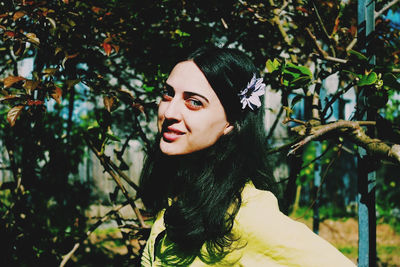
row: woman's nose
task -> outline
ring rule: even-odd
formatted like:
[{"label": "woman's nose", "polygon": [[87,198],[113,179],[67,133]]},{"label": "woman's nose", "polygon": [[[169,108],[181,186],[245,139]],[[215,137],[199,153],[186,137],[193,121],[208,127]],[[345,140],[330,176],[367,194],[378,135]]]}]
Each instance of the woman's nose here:
[{"label": "woman's nose", "polygon": [[169,102],[167,107],[164,113],[164,117],[169,120],[175,120],[180,121],[182,116],[181,111],[181,106],[179,102],[174,99],[173,100]]}]

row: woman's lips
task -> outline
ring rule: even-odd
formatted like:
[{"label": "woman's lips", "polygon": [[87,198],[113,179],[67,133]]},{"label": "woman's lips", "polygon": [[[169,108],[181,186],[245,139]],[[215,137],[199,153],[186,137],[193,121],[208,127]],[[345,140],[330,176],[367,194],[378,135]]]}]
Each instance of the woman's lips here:
[{"label": "woman's lips", "polygon": [[164,141],[168,142],[172,142],[176,140],[181,136],[184,134],[184,133],[178,130],[171,128],[166,128],[163,132],[162,136],[163,136]]}]

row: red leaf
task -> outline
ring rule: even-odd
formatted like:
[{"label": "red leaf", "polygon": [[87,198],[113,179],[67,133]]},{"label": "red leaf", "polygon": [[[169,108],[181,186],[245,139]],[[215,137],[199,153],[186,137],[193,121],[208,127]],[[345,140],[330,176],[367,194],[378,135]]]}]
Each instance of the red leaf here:
[{"label": "red leaf", "polygon": [[70,3],[69,2],[69,0],[61,0],[66,4]]},{"label": "red leaf", "polygon": [[112,50],[112,46],[108,43],[105,43],[105,41],[102,45],[105,52],[108,57],[110,55]]},{"label": "red leaf", "polygon": [[15,37],[15,33],[11,31],[6,31],[5,34],[6,36],[11,37]]},{"label": "red leaf", "polygon": [[30,106],[36,106],[43,105],[44,103],[44,101],[38,100],[28,100],[27,105]]},{"label": "red leaf", "polygon": [[101,11],[101,8],[94,6],[93,5],[92,10],[93,12],[98,13]]},{"label": "red leaf", "polygon": [[61,88],[56,86],[52,94],[51,95],[52,98],[59,104],[61,104],[61,100],[62,92]]},{"label": "red leaf", "polygon": [[10,76],[6,78],[5,78],[3,82],[4,83],[4,87],[7,88],[11,87],[13,84],[18,82],[22,80],[25,80],[25,78],[18,76]]},{"label": "red leaf", "polygon": [[19,116],[24,107],[23,105],[18,105],[10,109],[7,115],[7,121],[10,123],[11,127],[15,125],[16,120]]},{"label": "red leaf", "polygon": [[338,30],[340,21],[339,17],[338,16],[335,20],[335,24],[332,32],[332,35],[336,34],[337,30]]}]

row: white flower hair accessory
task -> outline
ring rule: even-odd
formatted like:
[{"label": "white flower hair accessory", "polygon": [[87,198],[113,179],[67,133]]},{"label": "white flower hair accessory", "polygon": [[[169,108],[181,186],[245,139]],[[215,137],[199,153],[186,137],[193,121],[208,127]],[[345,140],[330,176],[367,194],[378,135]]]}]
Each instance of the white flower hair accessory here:
[{"label": "white flower hair accessory", "polygon": [[247,87],[240,91],[239,95],[240,99],[241,104],[242,102],[242,109],[245,109],[247,106],[252,110],[258,109],[261,105],[262,104],[260,98],[262,96],[265,94],[265,89],[266,85],[263,82],[263,78],[256,78],[256,74],[253,74],[253,76],[250,82],[248,83]]}]

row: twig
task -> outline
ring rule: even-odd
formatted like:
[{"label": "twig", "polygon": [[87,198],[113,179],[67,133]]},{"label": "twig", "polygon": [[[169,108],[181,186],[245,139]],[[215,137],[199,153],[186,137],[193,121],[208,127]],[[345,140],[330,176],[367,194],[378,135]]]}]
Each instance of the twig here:
[{"label": "twig", "polygon": [[321,191],[322,186],[325,182],[326,177],[330,168],[331,168],[333,164],[340,156],[340,151],[342,148],[342,146],[339,146],[339,149],[337,153],[335,158],[329,162],[328,167],[327,166],[324,175],[322,176],[321,183],[318,187],[317,190],[317,192],[315,192],[315,197],[302,216],[295,218],[296,221],[300,219],[305,217],[308,213],[314,206],[318,198],[318,194],[320,190]]},{"label": "twig", "polygon": [[316,37],[315,36],[307,26],[305,29],[309,36],[313,41],[316,48],[317,48],[318,54],[324,58],[328,56],[327,52],[322,49],[318,42]]},{"label": "twig", "polygon": [[336,55],[336,52],[333,47],[331,41],[332,43],[332,40],[327,31],[325,27],[323,22],[316,5],[314,1],[312,1],[312,3],[318,23],[321,28],[323,33],[329,44],[329,46],[331,50],[332,54],[335,58]]},{"label": "twig", "polygon": [[321,113],[324,118],[327,112],[329,107],[343,94],[344,94],[354,86],[354,85],[355,84],[351,83],[346,86],[346,87],[341,90],[337,92],[336,93],[329,101],[325,106],[323,111]]},{"label": "twig", "polygon": [[277,126],[281,116],[284,110],[283,106],[281,106],[279,111],[276,117],[274,122],[270,128],[267,136],[267,140],[269,140],[272,136],[275,130],[276,126]]},{"label": "twig", "polygon": [[376,12],[375,13],[374,18],[375,20],[379,17],[386,11],[391,7],[397,3],[398,2],[400,2],[400,0],[392,0],[391,2],[387,4],[380,10]]},{"label": "twig", "polygon": [[78,242],[74,244],[74,246],[71,251],[62,257],[63,259],[59,266],[62,267],[64,266],[80,246],[80,244],[90,236],[100,225],[109,219],[111,215],[115,214],[117,212],[122,208],[129,204],[128,201],[116,207],[110,211],[100,219],[94,224],[93,224],[84,237],[81,238]]},{"label": "twig", "polygon": [[340,157],[342,147],[340,144],[339,149],[336,154],[337,156],[331,161],[329,163],[323,175],[321,180],[321,184],[318,187],[315,195],[315,199],[313,199],[312,203],[309,205],[307,209],[302,216],[294,219],[297,220],[298,220],[302,218],[308,214],[308,213],[314,206],[318,197],[319,191],[321,190],[322,186],[324,183],[328,173],[328,171],[336,160],[337,159]]},{"label": "twig", "polygon": [[289,143],[285,144],[284,145],[273,148],[267,151],[266,154],[268,155],[276,153],[289,149],[291,147],[295,144],[299,142],[302,138],[301,137]]},{"label": "twig", "polygon": [[[273,12],[274,15],[272,19],[272,22],[277,25],[279,31],[285,43],[289,46],[291,46],[292,42],[292,40],[291,40],[283,27],[282,23],[279,17],[280,12],[279,11],[278,9],[274,9]],[[274,0],[269,0],[269,3],[271,7],[275,6]],[[297,62],[297,60],[292,54],[291,56],[291,60],[295,63]]]},{"label": "twig", "polygon": [[[121,190],[125,197],[129,202],[142,227],[145,228],[147,227],[139,210],[136,206],[133,199],[129,194],[127,190],[126,190],[119,177],[113,170],[114,168],[118,169],[115,164],[110,161],[109,157],[105,156],[104,154],[100,153],[92,143],[86,135],[85,137],[86,141],[89,146],[100,161],[103,166],[105,169],[110,175],[113,178],[117,185]],[[122,176],[125,180],[126,176]]]}]

